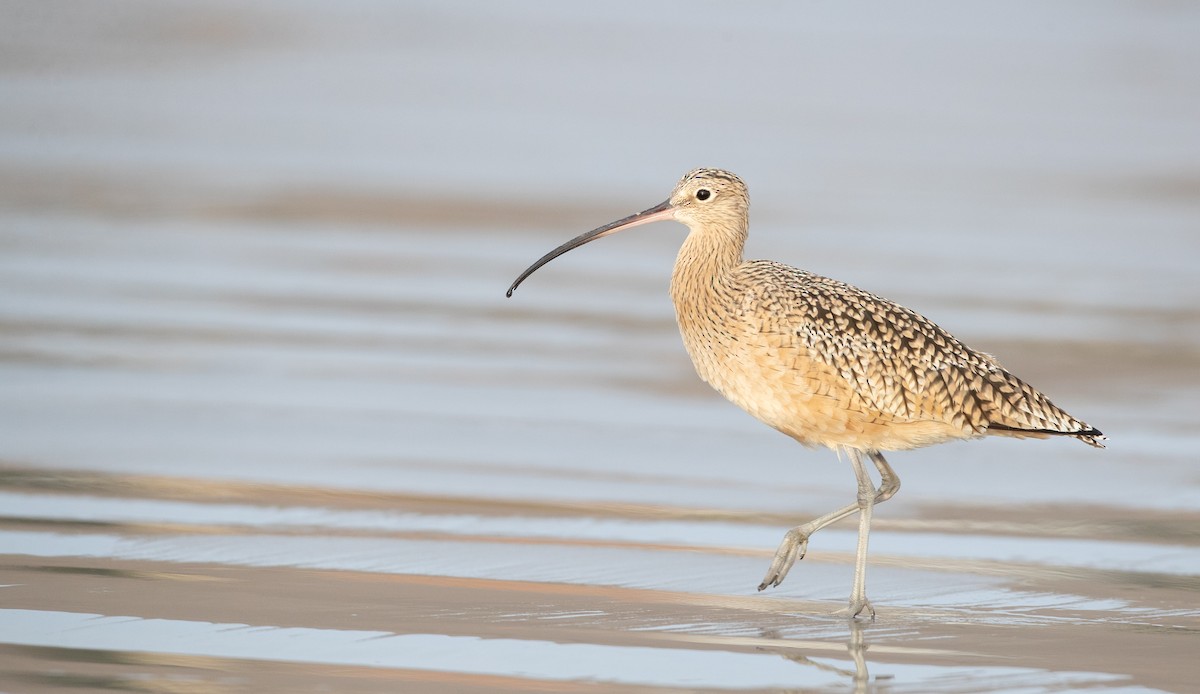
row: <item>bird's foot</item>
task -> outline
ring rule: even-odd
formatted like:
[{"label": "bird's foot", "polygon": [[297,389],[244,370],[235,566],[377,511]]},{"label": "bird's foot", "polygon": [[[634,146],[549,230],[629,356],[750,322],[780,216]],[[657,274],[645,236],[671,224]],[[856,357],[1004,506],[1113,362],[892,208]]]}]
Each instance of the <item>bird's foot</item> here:
[{"label": "bird's foot", "polygon": [[851,620],[857,619],[860,615],[873,621],[876,615],[875,610],[864,595],[862,598],[856,599],[852,597],[849,603],[848,607],[837,610],[834,614],[839,616],[843,616]]},{"label": "bird's foot", "polygon": [[770,567],[762,583],[757,587],[760,592],[768,587],[780,585],[795,562],[803,558],[807,550],[808,537],[800,531],[800,528],[793,528],[786,533],[784,538],[777,550]]}]

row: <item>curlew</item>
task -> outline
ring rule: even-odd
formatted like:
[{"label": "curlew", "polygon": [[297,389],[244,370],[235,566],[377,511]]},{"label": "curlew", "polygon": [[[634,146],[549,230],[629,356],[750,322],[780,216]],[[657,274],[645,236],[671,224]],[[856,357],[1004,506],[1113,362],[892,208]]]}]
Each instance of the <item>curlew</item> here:
[{"label": "curlew", "polygon": [[[859,531],[849,617],[876,614],[866,595],[866,563],[873,506],[888,500],[899,490],[900,481],[882,453],[992,435],[1041,438],[1066,435],[1102,449],[1103,433],[1052,404],[1043,394],[1004,369],[994,357],[972,349],[918,313],[854,286],[772,261],[742,259],[748,231],[749,192],[740,178],[724,170],[702,168],[686,173],[665,202],[576,237],[544,255],[521,274],[507,291],[508,297],[533,272],[560,255],[596,239],[653,221],[676,220],[689,228],[674,266],[670,289],[683,342],[699,376],[728,399],[768,425],[809,447],[824,446],[847,455],[857,480],[857,501],[789,530],[779,546],[759,590],[780,584],[796,561],[804,557],[811,534],[837,521],[859,513]],[[865,464],[870,459],[881,479],[877,488]]]}]

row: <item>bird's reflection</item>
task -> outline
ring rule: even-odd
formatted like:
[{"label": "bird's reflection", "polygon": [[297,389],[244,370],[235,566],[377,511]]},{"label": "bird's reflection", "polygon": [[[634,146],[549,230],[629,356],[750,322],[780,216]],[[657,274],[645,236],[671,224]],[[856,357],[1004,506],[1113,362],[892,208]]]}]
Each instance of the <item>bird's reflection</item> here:
[{"label": "bird's reflection", "polygon": [[[866,652],[869,646],[866,642],[864,634],[864,623],[857,620],[850,620],[848,624],[849,632],[846,647],[854,666],[853,670],[816,661],[807,656],[793,650],[784,648],[776,649],[765,647],[761,650],[775,652],[782,657],[802,665],[811,666],[822,671],[833,673],[851,682],[855,694],[870,692],[871,677],[867,665]],[[764,638],[786,641],[777,630],[767,630],[762,633]],[[891,679],[885,675],[876,679]]]}]

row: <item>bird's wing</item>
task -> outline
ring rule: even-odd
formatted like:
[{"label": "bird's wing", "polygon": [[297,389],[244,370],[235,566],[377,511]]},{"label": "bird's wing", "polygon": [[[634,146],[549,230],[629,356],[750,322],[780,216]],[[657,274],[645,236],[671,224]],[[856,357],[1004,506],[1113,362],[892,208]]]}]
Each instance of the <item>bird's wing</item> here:
[{"label": "bird's wing", "polygon": [[1045,396],[1007,371],[992,356],[971,349],[931,321],[912,310],[848,284],[769,261],[754,261],[742,264],[731,276],[742,305],[738,307],[748,328],[772,342],[807,351],[810,360],[841,376],[845,386],[873,411],[899,422],[940,421],[980,435],[993,428],[993,432],[1035,436],[1056,433],[1080,436],[1098,432],[1053,405]]}]

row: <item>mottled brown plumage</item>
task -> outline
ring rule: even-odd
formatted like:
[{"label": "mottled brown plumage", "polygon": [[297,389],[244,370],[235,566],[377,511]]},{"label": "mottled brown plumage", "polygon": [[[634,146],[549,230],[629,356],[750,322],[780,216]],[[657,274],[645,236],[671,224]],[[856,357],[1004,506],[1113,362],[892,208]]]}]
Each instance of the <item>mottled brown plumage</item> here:
[{"label": "mottled brown plumage", "polygon": [[[788,531],[760,588],[780,584],[795,560],[803,557],[809,536],[824,526],[858,512],[860,516],[859,546],[849,611],[851,618],[866,610],[875,614],[865,596],[865,563],[872,506],[888,499],[899,489],[899,480],[880,453],[990,435],[1043,438],[1056,435],[1074,437],[1100,448],[1103,434],[1054,405],[1044,395],[1004,369],[993,356],[973,350],[918,313],[853,286],[771,261],[743,261],[742,255],[748,229],[749,198],[745,184],[732,173],[715,169],[697,169],[685,175],[666,202],[573,239],[536,261],[509,289],[509,295],[528,275],[557,256],[590,241],[643,223],[674,218],[690,227],[672,274],[671,293],[683,341],[700,377],[753,416],[808,446],[824,446],[849,454],[860,487],[857,502]],[[864,457],[871,459],[882,476],[876,488],[864,466]]]}]

